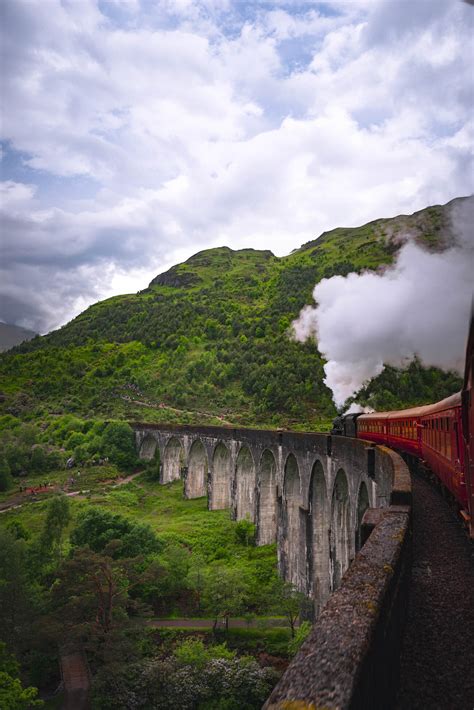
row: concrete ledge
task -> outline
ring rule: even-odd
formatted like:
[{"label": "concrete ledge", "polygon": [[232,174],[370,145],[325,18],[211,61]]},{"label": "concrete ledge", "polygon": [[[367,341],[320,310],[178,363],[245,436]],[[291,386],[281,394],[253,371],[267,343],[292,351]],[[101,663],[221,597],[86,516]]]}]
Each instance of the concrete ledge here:
[{"label": "concrete ledge", "polygon": [[392,490],[390,500],[390,505],[406,505],[411,506],[412,502],[412,494],[410,473],[407,466],[399,454],[387,447],[379,445],[375,448],[386,458],[390,459],[391,466],[393,471],[393,479]]},{"label": "concrete ledge", "polygon": [[[409,505],[397,504],[385,509],[379,516],[372,533],[343,578],[340,588],[331,595],[310,635],[265,704],[264,710],[340,710],[344,709],[371,710],[390,708],[396,697],[398,682],[400,648],[407,602],[411,564],[411,509]],[[411,500],[411,489],[408,469],[398,455],[384,447],[378,447],[378,456],[385,459],[385,465],[393,468],[393,500]]]}]

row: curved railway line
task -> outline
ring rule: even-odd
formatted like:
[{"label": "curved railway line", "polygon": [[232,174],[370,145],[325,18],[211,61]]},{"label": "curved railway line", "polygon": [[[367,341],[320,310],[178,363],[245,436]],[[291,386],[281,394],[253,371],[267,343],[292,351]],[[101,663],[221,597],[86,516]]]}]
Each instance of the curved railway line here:
[{"label": "curved railway line", "polygon": [[400,686],[396,710],[469,710],[474,707],[474,546],[468,539],[448,503],[436,488],[418,475],[413,475],[413,563],[407,623],[402,648]]}]

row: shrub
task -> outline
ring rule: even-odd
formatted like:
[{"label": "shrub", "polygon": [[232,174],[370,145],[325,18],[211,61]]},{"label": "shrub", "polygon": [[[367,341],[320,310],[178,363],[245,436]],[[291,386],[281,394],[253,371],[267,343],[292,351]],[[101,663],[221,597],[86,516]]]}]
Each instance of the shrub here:
[{"label": "shrub", "polygon": [[297,629],[293,638],[289,641],[288,646],[288,654],[291,656],[295,655],[302,645],[305,640],[309,635],[311,631],[312,625],[307,621],[303,621]]},{"label": "shrub", "polygon": [[47,470],[47,457],[45,452],[43,448],[39,445],[35,445],[32,450],[31,456],[30,465],[31,470],[37,473],[43,472]]},{"label": "shrub", "polygon": [[256,526],[248,519],[243,519],[236,523],[235,527],[235,531],[236,541],[240,544],[247,546],[254,546],[256,542]]},{"label": "shrub", "polygon": [[134,466],[137,462],[134,434],[130,426],[124,422],[110,422],[106,428],[102,436],[101,452],[103,456],[108,457],[110,461],[119,467],[128,469]]},{"label": "shrub", "polygon": [[206,647],[202,640],[192,637],[183,641],[175,650],[173,655],[181,665],[189,665],[198,668],[204,668],[209,661],[220,658],[230,660],[236,657],[236,652],[228,649],[225,643],[213,645]]},{"label": "shrub", "polygon": [[114,540],[118,540],[121,544],[114,552],[114,557],[130,557],[160,551],[162,544],[149,525],[134,522],[120,515],[98,508],[88,508],[79,515],[77,523],[71,535],[71,544],[75,546],[88,546],[95,552],[102,552],[108,544]]}]

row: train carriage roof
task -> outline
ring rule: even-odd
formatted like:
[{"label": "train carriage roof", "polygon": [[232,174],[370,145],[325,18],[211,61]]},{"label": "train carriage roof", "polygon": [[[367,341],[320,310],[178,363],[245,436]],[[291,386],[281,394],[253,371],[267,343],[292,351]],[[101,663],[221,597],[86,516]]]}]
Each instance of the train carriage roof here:
[{"label": "train carriage roof", "polygon": [[426,405],[409,409],[384,412],[376,412],[369,414],[363,414],[359,416],[358,421],[372,421],[382,419],[416,418],[433,414],[456,407],[461,406],[461,393],[459,392],[434,404]]}]

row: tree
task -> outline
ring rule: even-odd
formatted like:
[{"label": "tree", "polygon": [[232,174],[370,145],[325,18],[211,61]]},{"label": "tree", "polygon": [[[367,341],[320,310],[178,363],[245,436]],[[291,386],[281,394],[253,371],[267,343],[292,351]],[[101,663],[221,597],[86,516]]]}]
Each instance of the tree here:
[{"label": "tree", "polygon": [[61,558],[64,532],[70,521],[70,508],[68,498],[64,495],[54,496],[49,503],[48,509],[43,529],[40,540],[40,547],[43,552],[50,554],[58,560]]},{"label": "tree", "polygon": [[7,652],[6,644],[0,642],[0,708],[7,708],[10,710],[29,710],[34,707],[42,707],[44,702],[35,698],[38,692],[37,688],[32,687],[24,688],[19,679],[19,665],[15,658]]},{"label": "tree", "polygon": [[186,581],[188,588],[194,591],[196,599],[198,613],[201,613],[201,601],[206,582],[206,577],[205,573],[206,567],[206,563],[204,557],[198,553],[194,553],[191,557],[189,569]]},{"label": "tree", "polygon": [[295,637],[295,626],[307,599],[305,595],[297,590],[295,586],[291,583],[278,578],[275,583],[273,591],[273,596],[275,603],[286,617],[290,627],[292,639]]},{"label": "tree", "polygon": [[159,447],[157,445],[153,458],[147,462],[146,469],[146,478],[151,481],[159,481],[160,477],[161,469],[161,463]]},{"label": "tree", "polygon": [[22,522],[16,519],[9,521],[6,527],[7,529],[12,535],[15,539],[20,540],[27,540],[30,538],[30,534],[28,530]]},{"label": "tree", "polygon": [[114,557],[132,557],[137,555],[157,552],[161,549],[162,544],[153,531],[150,526],[132,521],[118,514],[114,514],[104,509],[90,507],[80,514],[75,527],[72,532],[70,539],[72,545],[79,547],[87,545],[95,552],[102,552],[112,540],[117,540],[120,544],[114,548]]},{"label": "tree", "polygon": [[102,438],[101,452],[103,456],[108,457],[112,463],[116,464],[120,468],[128,469],[132,467],[136,464],[137,458],[133,429],[125,422],[116,422],[110,422],[104,431]]},{"label": "tree", "polygon": [[13,484],[13,480],[11,474],[10,467],[6,458],[4,457],[0,457],[0,491],[4,492],[10,489]]},{"label": "tree", "polygon": [[13,649],[22,648],[30,632],[30,626],[35,607],[36,598],[35,591],[28,578],[28,565],[25,540],[17,539],[7,530],[0,530],[0,637]]},{"label": "tree", "polygon": [[248,597],[249,589],[248,584],[240,569],[225,567],[213,567],[207,572],[203,594],[203,605],[206,610],[213,615],[214,619],[213,630],[216,631],[219,618],[222,617],[225,622],[226,631],[228,631],[229,616],[236,616],[244,611]]},{"label": "tree", "polygon": [[29,710],[34,707],[44,707],[43,701],[36,698],[38,692],[37,688],[32,687],[24,688],[20,680],[3,671],[0,671],[0,707],[10,710]]},{"label": "tree", "polygon": [[52,600],[56,618],[62,628],[64,641],[71,636],[104,637],[111,631],[115,621],[122,621],[127,617],[126,610],[128,595],[128,580],[122,567],[110,557],[96,553],[88,548],[75,549],[72,557],[63,562],[59,570],[57,579],[52,589]]},{"label": "tree", "polygon": [[32,449],[31,455],[30,466],[31,470],[36,473],[40,473],[46,471],[48,468],[47,457],[43,447],[39,445],[35,445]]}]

